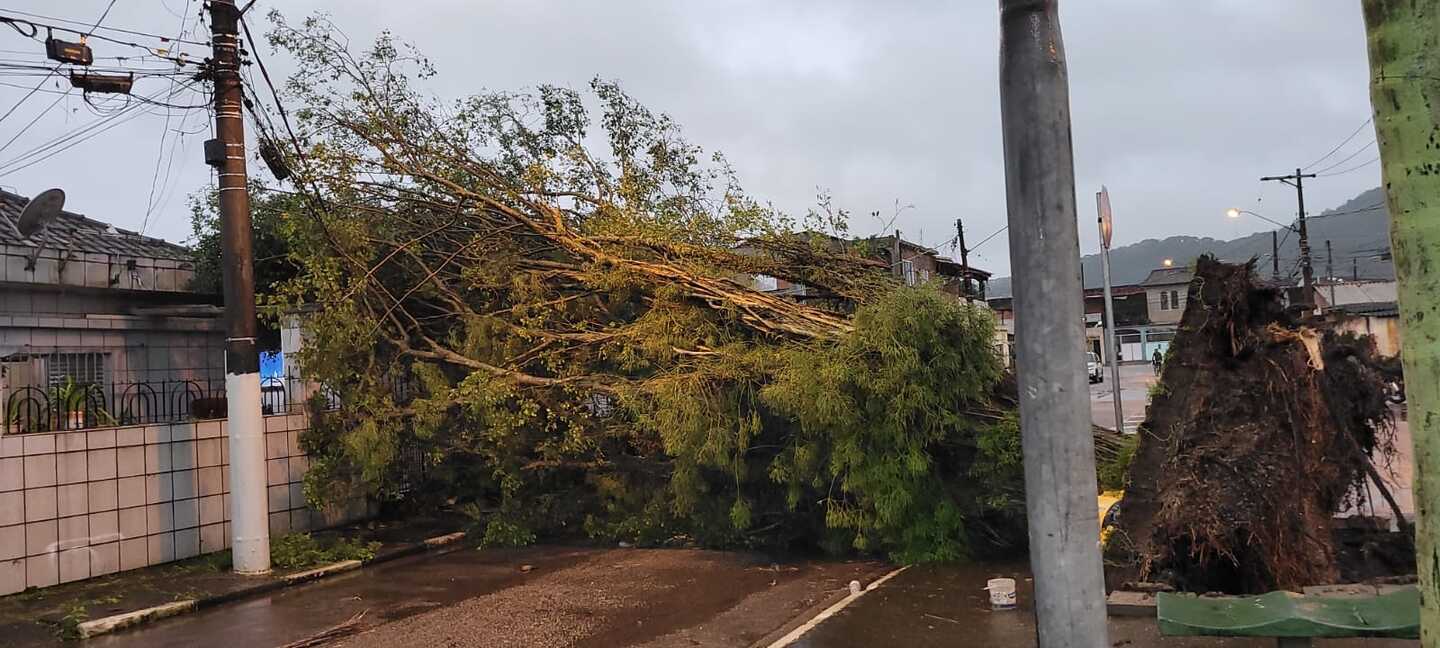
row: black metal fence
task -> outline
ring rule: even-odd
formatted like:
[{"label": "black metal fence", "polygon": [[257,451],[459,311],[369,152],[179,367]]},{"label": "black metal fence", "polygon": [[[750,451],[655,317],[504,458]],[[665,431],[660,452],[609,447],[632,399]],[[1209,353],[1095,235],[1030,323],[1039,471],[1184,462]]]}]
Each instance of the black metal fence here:
[{"label": "black metal fence", "polygon": [[[5,429],[7,433],[44,432],[118,426],[169,423],[193,420],[223,418],[228,414],[224,380],[167,380],[138,383],[78,383],[71,381],[46,387],[28,386],[12,390],[4,398]],[[299,394],[304,384],[301,380],[272,377],[261,380],[261,408],[265,415],[299,412],[305,404]],[[323,408],[334,409],[339,405],[333,393],[321,387],[319,393]]]}]

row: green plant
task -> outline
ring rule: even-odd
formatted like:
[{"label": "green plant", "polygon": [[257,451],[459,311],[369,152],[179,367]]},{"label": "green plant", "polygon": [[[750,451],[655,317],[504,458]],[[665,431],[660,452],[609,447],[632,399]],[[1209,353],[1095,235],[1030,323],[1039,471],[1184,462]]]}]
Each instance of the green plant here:
[{"label": "green plant", "polygon": [[65,606],[65,613],[59,621],[57,631],[61,638],[68,641],[80,639],[79,625],[89,619],[85,601],[75,601]]},{"label": "green plant", "polygon": [[1159,397],[1170,395],[1170,388],[1161,380],[1157,380],[1147,388],[1147,398],[1151,401]]},{"label": "green plant", "polygon": [[373,541],[367,542],[345,538],[339,538],[320,540],[307,533],[292,533],[280,537],[271,541],[271,561],[273,566],[280,569],[300,569],[349,560],[367,561],[373,559],[381,543]]},{"label": "green plant", "polygon": [[1124,490],[1126,483],[1126,477],[1135,452],[1138,445],[1138,435],[1128,435],[1123,438],[1122,444],[1114,459],[1100,464],[1097,469],[1100,486],[1104,490]]}]

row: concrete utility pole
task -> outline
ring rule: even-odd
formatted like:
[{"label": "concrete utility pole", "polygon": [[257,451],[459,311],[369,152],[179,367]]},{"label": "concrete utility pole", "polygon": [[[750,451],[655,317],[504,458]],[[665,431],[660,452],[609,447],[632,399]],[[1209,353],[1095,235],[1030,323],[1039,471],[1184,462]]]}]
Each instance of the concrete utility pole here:
[{"label": "concrete utility pole", "polygon": [[1316,178],[1315,174],[1303,174],[1302,169],[1297,168],[1294,174],[1279,176],[1269,176],[1260,178],[1261,181],[1278,181],[1296,188],[1298,208],[1298,221],[1296,231],[1298,235],[1304,287],[1303,298],[1307,305],[1312,308],[1316,305],[1313,271],[1311,253],[1308,236],[1307,219],[1304,206],[1303,187],[1303,178]]},{"label": "concrete utility pole", "polygon": [[1440,22],[1440,0],[1363,0],[1371,75],[1371,102],[1391,226],[1391,246],[1398,286],[1402,356],[1414,453],[1415,531],[1421,605],[1421,645],[1433,648],[1440,645],[1440,572],[1431,567],[1440,563],[1440,343],[1440,317],[1435,316],[1440,300],[1440,175],[1434,172],[1433,136],[1440,128],[1440,114],[1433,110],[1440,102]]},{"label": "concrete utility pole", "polygon": [[1108,648],[1105,595],[1094,498],[1097,491],[1082,322],[1073,316],[1083,308],[1067,73],[1056,0],[1001,0],[1000,90],[1010,248],[1013,269],[1021,427],[1031,567],[1034,573],[1038,644],[1041,648]]},{"label": "concrete utility pole", "polygon": [[233,0],[210,0],[213,59],[211,66],[214,86],[217,139],[206,143],[207,162],[217,167],[221,224],[223,281],[227,325],[226,370],[232,545],[234,571],[241,574],[264,574],[270,571],[266,458],[259,378],[259,360],[257,351],[251,216],[248,195],[239,52],[238,21],[241,15]]}]

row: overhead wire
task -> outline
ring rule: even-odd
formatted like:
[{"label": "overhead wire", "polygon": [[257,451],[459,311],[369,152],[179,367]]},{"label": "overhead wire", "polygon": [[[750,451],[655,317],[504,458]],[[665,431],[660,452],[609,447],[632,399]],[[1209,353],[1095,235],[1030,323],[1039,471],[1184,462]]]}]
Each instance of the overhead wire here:
[{"label": "overhead wire", "polygon": [[1368,125],[1373,122],[1373,117],[1367,119],[1348,136],[1332,149],[1320,158],[1302,168],[1302,170],[1307,170],[1321,163],[1337,152],[1347,144]]},{"label": "overhead wire", "polygon": [[[197,41],[171,38],[163,35],[116,27],[100,26],[98,30],[120,33],[157,39],[168,42],[172,41],[205,47],[209,47],[210,43]],[[89,24],[81,21],[56,17],[13,9],[0,8],[0,14],[13,14],[41,20],[79,25],[83,26]],[[38,23],[32,20],[24,21],[25,22],[77,34],[84,33],[78,30],[61,26]],[[104,39],[103,36],[96,35],[91,37]]]},{"label": "overhead wire", "polygon": [[1369,149],[1370,146],[1376,143],[1376,139],[1372,139],[1371,141],[1344,158],[1326,167],[1315,172],[1316,175],[1324,174],[1333,169],[1344,164]]},{"label": "overhead wire", "polygon": [[1318,177],[1330,177],[1342,175],[1350,173],[1369,166],[1380,160],[1382,158],[1378,153],[1376,156],[1369,160],[1360,164],[1342,170],[1329,173],[1317,174]]},{"label": "overhead wire", "polygon": [[[149,223],[158,205],[156,198],[157,181],[159,180],[161,164],[165,157],[166,149],[166,138],[170,136],[170,124],[173,117],[174,107],[168,105],[163,124],[147,202],[147,207],[139,231],[141,235],[145,234]],[[175,145],[184,138],[178,132],[173,138],[170,148],[170,160],[166,165],[165,180],[160,183],[160,192],[163,198],[166,186],[169,182],[171,167],[173,166]],[[183,39],[186,34],[186,27],[189,17],[188,10],[190,2],[186,0],[179,14],[180,22],[178,30],[177,39]],[[173,93],[176,81],[172,76],[170,88]],[[181,129],[183,130],[184,121],[182,118]]]}]

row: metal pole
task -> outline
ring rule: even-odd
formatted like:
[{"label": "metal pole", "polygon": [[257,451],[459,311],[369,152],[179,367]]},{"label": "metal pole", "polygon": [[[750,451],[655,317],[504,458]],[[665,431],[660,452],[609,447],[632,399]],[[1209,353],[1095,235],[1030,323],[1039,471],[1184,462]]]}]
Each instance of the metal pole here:
[{"label": "metal pole", "polygon": [[1083,308],[1067,77],[1056,0],[1001,0],[1000,92],[1010,246],[1014,281],[1020,410],[1031,567],[1034,573],[1038,644],[1042,648],[1108,648],[1104,589],[1095,501],[1097,490],[1082,321],[1073,316]]},{"label": "metal pole", "polygon": [[[1106,242],[1103,221],[1100,225],[1101,233],[1101,258],[1105,308],[1105,343],[1108,349],[1116,349],[1116,327],[1113,306],[1111,270],[1109,256],[1109,246]],[[1121,434],[1125,432],[1120,375],[1116,354],[1112,351],[1109,355],[1112,383],[1116,432]],[[1101,194],[1097,194],[1097,201],[1101,199]]]},{"label": "metal pole", "polygon": [[222,148],[218,159],[210,160],[217,165],[221,224],[223,280],[227,326],[226,355],[226,386],[228,425],[233,571],[242,574],[261,574],[270,572],[267,477],[256,336],[256,316],[250,207],[248,195],[239,57],[238,22],[240,14],[233,0],[210,0],[216,123],[216,136]]}]

